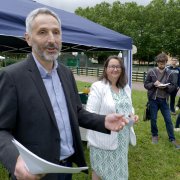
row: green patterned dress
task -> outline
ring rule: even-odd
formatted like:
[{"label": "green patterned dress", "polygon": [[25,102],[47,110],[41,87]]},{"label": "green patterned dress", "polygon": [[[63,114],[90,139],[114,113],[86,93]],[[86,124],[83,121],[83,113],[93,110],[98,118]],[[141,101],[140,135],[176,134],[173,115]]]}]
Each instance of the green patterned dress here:
[{"label": "green patterned dress", "polygon": [[[91,146],[90,147],[90,158],[92,169],[96,172],[98,176],[102,178],[102,180],[127,180],[128,178],[128,156],[129,138],[130,128],[127,124],[122,130],[118,132],[118,148],[115,150],[104,150]],[[131,113],[132,107],[131,101],[124,90],[125,89],[121,89],[118,94],[113,92],[111,89],[111,91],[113,99],[115,103],[116,111],[116,113],[123,114],[127,117]]]}]

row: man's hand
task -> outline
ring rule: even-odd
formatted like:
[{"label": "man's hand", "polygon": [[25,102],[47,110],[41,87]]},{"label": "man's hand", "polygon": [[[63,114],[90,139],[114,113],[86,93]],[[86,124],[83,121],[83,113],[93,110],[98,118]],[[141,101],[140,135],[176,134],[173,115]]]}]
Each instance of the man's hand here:
[{"label": "man's hand", "polygon": [[163,84],[157,80],[154,84],[157,88],[161,89],[165,89],[166,87],[167,86],[163,86]]},{"label": "man's hand", "polygon": [[113,131],[117,131],[117,132],[121,130],[127,123],[128,125],[129,120],[128,122],[128,119],[125,118],[124,115],[114,114],[108,114],[110,115],[106,115],[105,120],[105,127],[109,130]]},{"label": "man's hand", "polygon": [[27,169],[25,165],[25,163],[21,157],[22,156],[19,156],[16,163],[14,175],[16,176],[17,180],[39,180],[46,175],[43,174],[35,175],[34,175],[30,173]]},{"label": "man's hand", "polygon": [[154,86],[157,86],[161,84],[162,83],[157,80],[154,84]]}]

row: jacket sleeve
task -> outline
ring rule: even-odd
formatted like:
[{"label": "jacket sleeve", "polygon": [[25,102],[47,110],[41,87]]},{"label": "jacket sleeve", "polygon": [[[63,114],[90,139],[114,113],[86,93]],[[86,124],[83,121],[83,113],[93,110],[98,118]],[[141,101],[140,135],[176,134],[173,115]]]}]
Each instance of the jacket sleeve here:
[{"label": "jacket sleeve", "polygon": [[16,118],[17,114],[16,113],[17,106],[16,105],[16,90],[12,80],[8,74],[6,72],[2,71],[1,73],[0,71],[0,95],[1,93],[0,100],[0,161],[7,169],[11,174],[14,174],[14,170],[17,158],[19,154],[18,150],[16,148],[12,142],[11,140],[13,139],[12,133],[14,128],[15,128]]},{"label": "jacket sleeve", "polygon": [[167,83],[170,83],[170,85],[168,85],[165,89],[166,92],[169,93],[173,92],[176,88],[177,90],[177,84],[176,86],[177,82],[176,84],[174,76],[177,75],[171,72],[169,75],[168,80],[167,78]]},{"label": "jacket sleeve", "polygon": [[[144,85],[145,89],[150,90],[155,88],[154,84],[157,79],[156,75],[153,73],[153,70],[149,70],[145,79]],[[153,77],[154,75],[154,79]]]},{"label": "jacket sleeve", "polygon": [[78,92],[75,80],[73,75],[71,71],[70,78],[71,76],[71,84],[73,84],[74,92],[75,99],[71,99],[71,101],[75,101],[77,102],[72,102],[77,104],[77,114],[79,126],[84,128],[93,130],[105,133],[110,133],[110,132],[105,126],[105,115],[100,115],[96,113],[90,112],[81,107],[82,106]]},{"label": "jacket sleeve", "polygon": [[127,86],[126,84],[125,91],[126,91],[128,96],[130,99],[132,107],[132,113],[135,114],[135,110],[132,103],[132,96],[131,89],[128,84]]},{"label": "jacket sleeve", "polygon": [[87,111],[99,114],[100,109],[102,101],[102,88],[99,87],[101,86],[97,86],[97,83],[93,83],[95,84],[92,84],[88,99],[87,103],[86,108]]},{"label": "jacket sleeve", "polygon": [[180,89],[180,68],[178,66],[178,72],[179,70],[178,77],[178,86]]}]

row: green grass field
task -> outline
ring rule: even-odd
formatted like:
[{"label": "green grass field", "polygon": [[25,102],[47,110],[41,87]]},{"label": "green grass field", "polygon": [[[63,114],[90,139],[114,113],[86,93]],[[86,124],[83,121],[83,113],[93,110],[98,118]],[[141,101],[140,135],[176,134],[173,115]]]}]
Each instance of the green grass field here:
[{"label": "green grass field", "polygon": [[[173,145],[169,143],[167,133],[165,127],[164,121],[160,112],[158,115],[159,140],[159,143],[155,145],[151,143],[150,123],[142,121],[142,117],[144,109],[147,99],[146,92],[133,90],[132,94],[133,102],[135,108],[136,114],[138,114],[140,118],[139,122],[134,127],[136,133],[137,139],[137,145],[134,147],[130,146],[129,151],[129,180],[180,180],[180,150],[175,149]],[[91,174],[87,175],[83,173],[73,175],[73,180],[91,180]],[[0,165],[0,180],[4,180],[8,179],[7,173],[4,168]],[[83,141],[83,145],[87,163],[88,163],[89,169],[91,171],[89,160],[89,152],[86,147],[86,143]],[[83,87],[91,84],[89,83],[84,83],[77,81],[79,91],[82,91]],[[180,132],[175,132],[176,138],[180,143]],[[173,123],[175,124],[176,116],[172,116]]]}]

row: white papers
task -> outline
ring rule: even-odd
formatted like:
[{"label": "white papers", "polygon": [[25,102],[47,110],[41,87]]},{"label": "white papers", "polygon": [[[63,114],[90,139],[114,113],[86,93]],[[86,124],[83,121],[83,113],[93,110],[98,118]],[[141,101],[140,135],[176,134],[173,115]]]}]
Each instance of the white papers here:
[{"label": "white papers", "polygon": [[88,167],[81,167],[73,168],[61,166],[47,161],[39,157],[30,151],[17,141],[14,139],[12,141],[19,151],[19,152],[21,156],[25,162],[27,169],[33,174],[39,174],[56,173],[78,173],[84,170],[88,169]]},{"label": "white papers", "polygon": [[171,83],[162,84],[162,83],[156,86],[159,87],[165,87],[169,85]]}]

